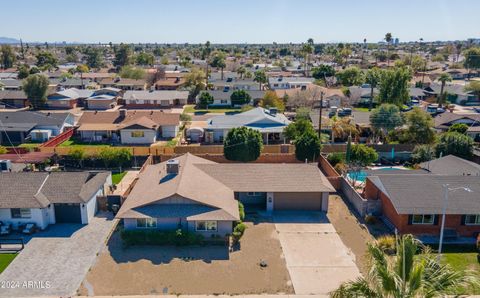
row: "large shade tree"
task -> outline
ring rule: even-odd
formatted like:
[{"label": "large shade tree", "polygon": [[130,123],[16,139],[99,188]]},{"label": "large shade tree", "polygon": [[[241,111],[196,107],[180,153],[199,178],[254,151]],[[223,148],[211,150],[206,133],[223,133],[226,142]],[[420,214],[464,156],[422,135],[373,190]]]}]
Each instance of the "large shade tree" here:
[{"label": "large shade tree", "polygon": [[472,138],[464,134],[457,132],[447,132],[440,135],[438,142],[436,146],[436,152],[437,156],[443,155],[444,156],[451,154],[463,158],[468,158],[472,156],[474,143]]},{"label": "large shade tree", "polygon": [[379,88],[378,101],[381,103],[388,103],[395,104],[401,106],[408,101],[410,97],[409,94],[410,81],[412,77],[411,71],[405,67],[397,67],[399,68],[385,70],[381,72],[378,88]]},{"label": "large shade tree", "polygon": [[41,107],[45,104],[49,82],[48,78],[44,75],[40,74],[33,74],[26,78],[23,82],[23,89],[29,100],[33,108],[37,109]]},{"label": "large shade tree", "polygon": [[370,116],[370,122],[372,126],[376,131],[380,131],[385,135],[392,130],[404,124],[404,122],[398,106],[391,104],[381,104],[377,109],[373,110]]},{"label": "large shade tree", "polygon": [[237,127],[239,128],[234,128],[229,131],[224,141],[224,155],[227,160],[246,162],[257,160],[260,155],[263,148],[263,141],[261,133],[255,130],[249,128],[243,127]]},{"label": "large shade tree", "polygon": [[408,112],[405,117],[405,121],[407,125],[407,134],[409,142],[417,144],[432,144],[435,140],[435,132],[433,128],[434,124],[433,118],[427,113],[421,109],[416,106],[412,111]]}]

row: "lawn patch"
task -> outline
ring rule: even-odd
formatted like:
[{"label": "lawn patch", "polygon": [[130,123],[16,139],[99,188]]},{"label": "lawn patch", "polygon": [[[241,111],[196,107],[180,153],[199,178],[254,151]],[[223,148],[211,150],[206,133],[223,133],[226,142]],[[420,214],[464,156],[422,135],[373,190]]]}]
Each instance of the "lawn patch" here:
[{"label": "lawn patch", "polygon": [[13,260],[17,255],[18,254],[0,254],[0,273],[2,273],[8,266]]},{"label": "lawn patch", "polygon": [[120,182],[127,173],[128,172],[125,171],[121,172],[112,174],[112,183],[115,185],[119,184]]}]

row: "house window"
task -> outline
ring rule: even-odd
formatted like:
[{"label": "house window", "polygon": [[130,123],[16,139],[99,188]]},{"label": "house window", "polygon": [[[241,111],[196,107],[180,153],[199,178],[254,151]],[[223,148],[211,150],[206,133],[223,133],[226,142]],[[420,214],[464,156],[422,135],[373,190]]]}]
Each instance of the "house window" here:
[{"label": "house window", "polygon": [[412,220],[412,224],[433,224],[434,222],[434,218],[435,216],[431,214],[426,214],[424,215],[413,215]]},{"label": "house window", "polygon": [[144,137],[144,131],[132,131],[131,133],[131,137],[134,138],[139,138]]},{"label": "house window", "polygon": [[226,100],[220,100],[220,103],[222,104],[226,104],[229,102]]},{"label": "house window", "polygon": [[157,226],[157,222],[156,218],[139,218],[141,219],[137,219],[137,228],[156,228]]},{"label": "house window", "polygon": [[215,221],[196,221],[196,231],[217,231],[217,222]]},{"label": "house window", "polygon": [[31,209],[25,208],[14,208],[12,209],[11,210],[11,217],[14,218],[31,218]]},{"label": "house window", "polygon": [[247,192],[247,196],[259,196],[262,194],[259,192]]},{"label": "house window", "polygon": [[480,214],[475,214],[477,215],[465,215],[465,225],[480,225]]},{"label": "house window", "polygon": [[144,104],[150,104],[150,100],[144,100]]}]

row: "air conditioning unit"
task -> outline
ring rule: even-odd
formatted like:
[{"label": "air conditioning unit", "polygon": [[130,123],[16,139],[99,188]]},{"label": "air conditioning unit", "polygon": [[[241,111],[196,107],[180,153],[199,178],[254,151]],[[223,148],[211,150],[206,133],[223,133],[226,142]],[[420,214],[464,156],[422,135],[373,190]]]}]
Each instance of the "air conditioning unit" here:
[{"label": "air conditioning unit", "polygon": [[9,160],[0,160],[0,172],[10,172],[12,167],[11,165],[11,161]]}]

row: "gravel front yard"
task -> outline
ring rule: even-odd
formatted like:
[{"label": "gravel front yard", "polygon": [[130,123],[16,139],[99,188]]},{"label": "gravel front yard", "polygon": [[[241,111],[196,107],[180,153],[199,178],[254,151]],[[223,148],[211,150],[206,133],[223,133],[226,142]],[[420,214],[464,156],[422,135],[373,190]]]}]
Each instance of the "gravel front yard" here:
[{"label": "gravel front yard", "polygon": [[[91,269],[78,292],[82,295],[124,295],[173,294],[275,294],[279,293],[292,294],[293,290],[274,224],[264,222],[255,224],[248,222],[248,227],[240,243],[240,249],[229,253],[226,247],[211,246],[201,247],[144,246],[138,247],[122,248],[121,241],[118,232],[113,235],[106,250],[100,254],[95,265]],[[268,267],[262,268],[258,265],[263,260],[267,261]]]}]

